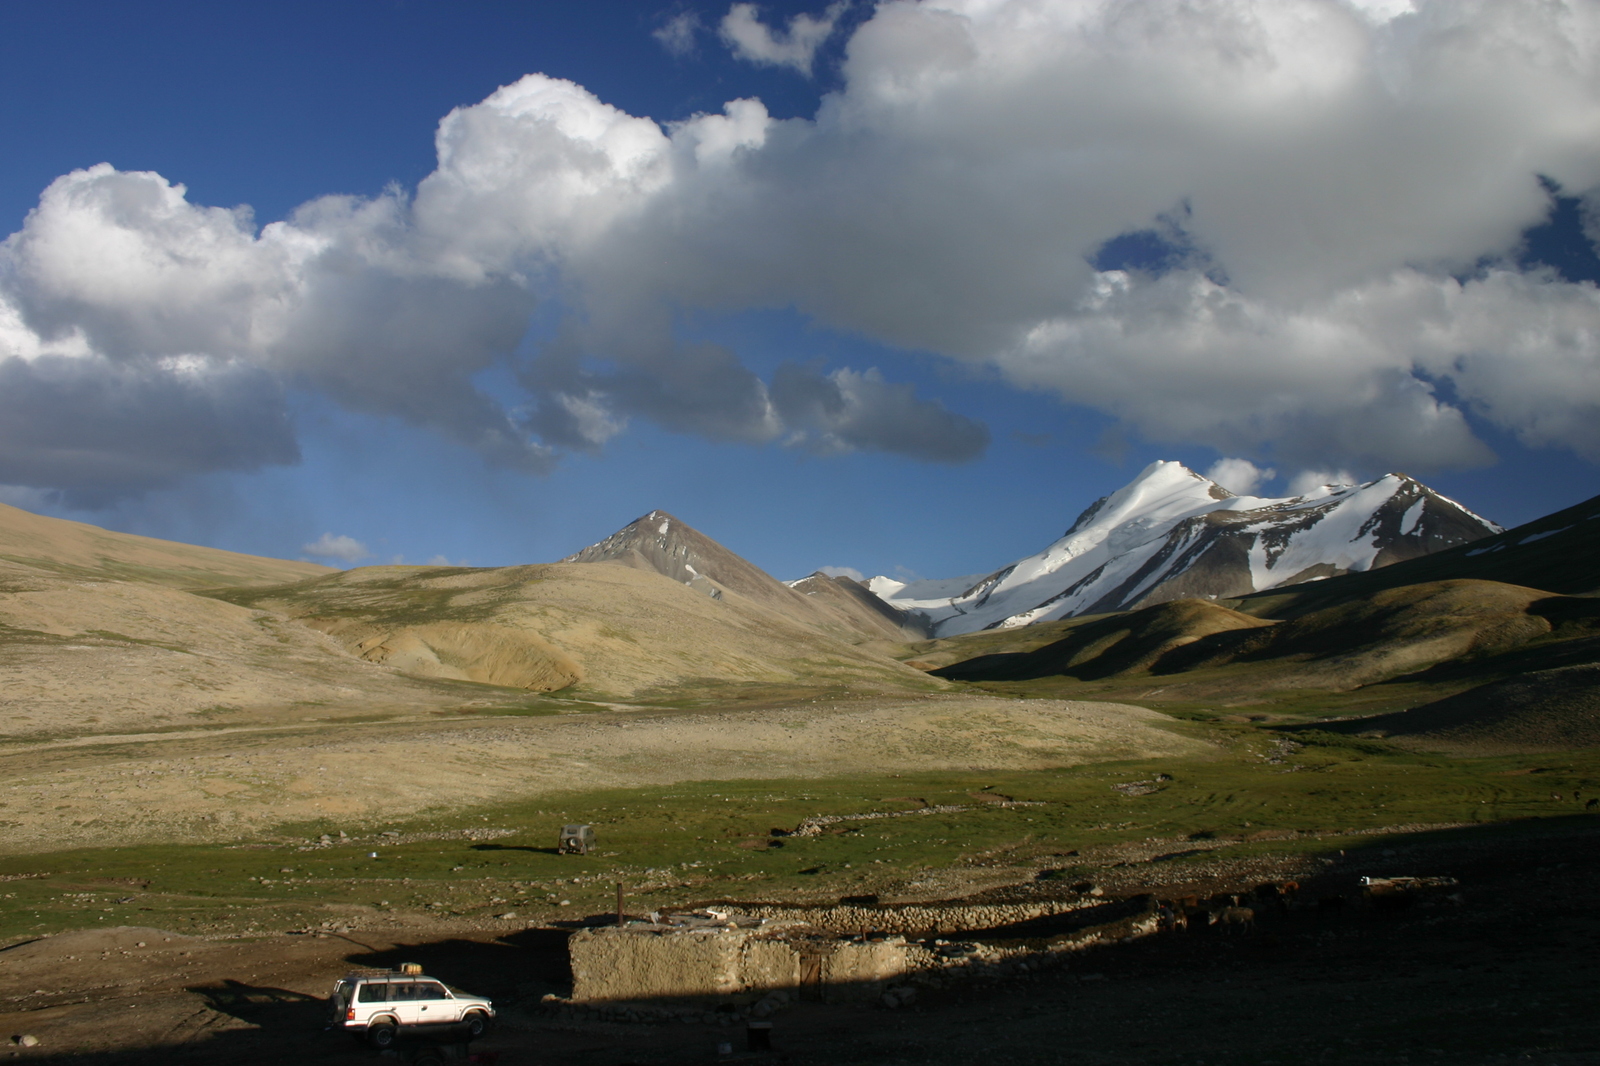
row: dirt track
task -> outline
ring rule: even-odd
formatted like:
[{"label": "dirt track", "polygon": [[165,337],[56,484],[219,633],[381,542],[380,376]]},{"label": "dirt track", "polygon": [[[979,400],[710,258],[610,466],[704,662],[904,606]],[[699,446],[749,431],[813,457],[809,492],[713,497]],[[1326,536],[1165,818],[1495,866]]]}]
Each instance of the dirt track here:
[{"label": "dirt track", "polygon": [[[1085,953],[1064,970],[928,994],[915,1006],[900,1010],[804,1003],[775,1017],[773,1054],[743,1061],[804,1064],[865,1063],[1284,1064],[1304,1062],[1494,1064],[1513,1061],[1568,1066],[1600,1062],[1600,1014],[1594,1010],[1600,925],[1590,902],[1600,861],[1600,827],[1576,824],[1562,833],[1495,845],[1446,840],[1398,853],[1352,853],[1304,888],[1308,897],[1342,893],[1345,906],[1308,908],[1261,924],[1251,935],[1169,934]],[[253,941],[195,941],[147,930],[107,930],[63,935],[0,952],[0,992],[6,1032],[38,1036],[38,1048],[14,1048],[18,1061],[84,1064],[294,1063],[327,1064],[381,1061],[342,1035],[322,1033],[320,997],[346,965],[420,960],[430,972],[497,999],[504,1022],[474,1050],[498,1055],[499,1065],[738,1062],[716,1054],[719,1042],[743,1049],[743,1027],[699,1024],[643,1025],[560,1019],[537,1009],[541,993],[562,990],[564,959],[561,930],[532,930],[497,939],[434,927],[346,937],[279,937]],[[1462,905],[1374,913],[1355,905],[1355,875],[1380,864],[1387,873],[1450,874],[1461,879]]]}]

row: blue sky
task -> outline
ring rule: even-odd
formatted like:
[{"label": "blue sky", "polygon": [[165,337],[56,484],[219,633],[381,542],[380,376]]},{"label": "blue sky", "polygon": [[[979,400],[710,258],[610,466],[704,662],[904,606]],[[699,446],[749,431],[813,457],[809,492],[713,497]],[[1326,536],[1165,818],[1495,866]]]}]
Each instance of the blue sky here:
[{"label": "blue sky", "polygon": [[[1588,62],[1600,37],[1583,17],[1549,23],[1496,5],[1220,3],[1179,26],[1161,4],[837,5],[348,2],[334,4],[65,3],[0,7],[0,220],[13,236],[0,263],[0,446],[0,500],[130,531],[292,558],[327,534],[361,543],[367,561],[545,562],[583,547],[651,509],[667,509],[784,579],[828,565],[939,576],[984,571],[1041,548],[1089,504],[1158,458],[1264,472],[1256,491],[1279,495],[1316,474],[1364,478],[1399,468],[1507,525],[1600,493],[1600,374],[1592,219],[1600,166]],[[441,163],[434,134],[454,108],[452,157]],[[1479,50],[1442,51],[1468,28]]]}]

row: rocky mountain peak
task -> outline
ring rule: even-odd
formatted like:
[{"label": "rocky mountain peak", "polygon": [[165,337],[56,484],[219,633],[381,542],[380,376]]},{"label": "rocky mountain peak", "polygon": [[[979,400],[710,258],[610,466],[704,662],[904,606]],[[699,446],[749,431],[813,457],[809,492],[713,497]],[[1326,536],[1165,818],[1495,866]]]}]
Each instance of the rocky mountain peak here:
[{"label": "rocky mountain peak", "polygon": [[1501,528],[1404,474],[1391,474],[1359,486],[1331,486],[1297,497],[1274,499],[1237,495],[1177,462],[1158,460],[1127,484],[1087,508],[1061,538],[1039,553],[979,577],[905,583],[878,576],[868,586],[895,607],[924,614],[938,636],[1101,612],[1133,609],[1180,598],[1226,599],[1284,585],[1376,568],[1460,545],[1499,532]]},{"label": "rocky mountain peak", "polygon": [[559,561],[574,563],[612,562],[656,572],[719,599],[723,589],[731,589],[762,603],[781,596],[782,585],[758,568],[666,511],[652,510],[601,541]]},{"label": "rocky mountain peak", "polygon": [[615,563],[658,573],[720,600],[727,590],[777,611],[792,620],[830,631],[849,639],[898,637],[906,625],[914,636],[921,636],[920,620],[887,605],[863,587],[845,579],[843,584],[819,573],[792,586],[779,581],[755,565],[666,511],[653,510],[601,541],[563,559],[562,563]]}]

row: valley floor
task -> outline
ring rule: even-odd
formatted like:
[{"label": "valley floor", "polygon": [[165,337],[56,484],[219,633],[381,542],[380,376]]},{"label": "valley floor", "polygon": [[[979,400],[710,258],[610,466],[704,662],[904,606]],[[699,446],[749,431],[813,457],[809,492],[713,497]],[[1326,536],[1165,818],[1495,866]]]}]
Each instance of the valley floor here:
[{"label": "valley floor", "polygon": [[[1261,922],[1251,934],[1175,933],[1091,949],[1057,970],[930,992],[904,1010],[803,1002],[775,1016],[773,1052],[741,1060],[762,1063],[1035,1063],[1265,1066],[1269,1063],[1591,1063],[1599,1059],[1600,923],[1591,890],[1600,870],[1600,750],[1458,758],[1409,750],[1379,740],[1228,715],[1183,721],[1130,705],[970,693],[838,698],[676,707],[530,705],[526,713],[393,714],[382,719],[242,718],[164,733],[29,736],[0,749],[0,1036],[36,1036],[37,1046],[12,1045],[17,1060],[81,1066],[368,1062],[375,1054],[323,1029],[322,998],[348,966],[414,962],[505,1007],[503,1023],[475,1048],[481,1062],[607,1066],[740,1061],[743,1026],[619,1024],[550,1013],[541,997],[566,991],[565,936],[582,922],[603,921],[622,883],[631,914],[718,900],[827,902],[868,895],[889,902],[1052,897],[1090,880],[1109,898],[1236,891],[1273,878],[1300,880],[1303,900],[1343,899]],[[1461,881],[1461,904],[1380,915],[1359,906],[1362,875],[1447,875]],[[554,853],[560,824],[595,824],[599,850],[582,858]]]},{"label": "valley floor", "polygon": [[635,787],[689,781],[837,776],[861,773],[1069,766],[1092,761],[1201,754],[1209,745],[1172,731],[1167,716],[1134,706],[1065,700],[1029,700],[963,695],[932,695],[914,699],[872,698],[817,699],[737,710],[628,708],[573,714],[332,717],[327,711],[283,718],[238,716],[210,727],[158,733],[79,733],[0,742],[0,853],[119,843],[227,838],[285,823],[323,821],[336,829],[578,789]]},{"label": "valley floor", "polygon": [[[443,922],[356,929],[344,934],[206,940],[132,927],[63,934],[0,952],[0,1026],[39,1038],[38,1047],[14,1051],[21,1060],[81,1066],[228,1063],[336,1064],[386,1061],[340,1034],[324,1032],[322,995],[347,965],[421,961],[430,972],[496,998],[504,1019],[472,1052],[499,1065],[743,1062],[810,1064],[1253,1064],[1589,1064],[1600,1058],[1600,1017],[1594,1010],[1600,928],[1591,890],[1600,871],[1600,818],[1571,816],[1486,835],[1480,829],[1394,838],[1335,855],[1305,882],[1304,896],[1344,895],[1346,907],[1311,907],[1261,924],[1250,934],[1171,933],[1092,950],[1061,970],[930,993],[903,1010],[804,1002],[775,1016],[772,1054],[745,1054],[743,1026],[626,1024],[564,1019],[540,1009],[540,994],[564,987],[564,927],[546,926],[500,935]],[[1354,904],[1356,874],[1376,870],[1391,874],[1451,875],[1462,883],[1460,905],[1379,914]],[[1123,868],[1123,889],[1146,888],[1162,894],[1216,890],[1224,881],[1173,881],[1169,867]],[[1305,856],[1262,856],[1235,872],[1240,881],[1309,868]]]}]

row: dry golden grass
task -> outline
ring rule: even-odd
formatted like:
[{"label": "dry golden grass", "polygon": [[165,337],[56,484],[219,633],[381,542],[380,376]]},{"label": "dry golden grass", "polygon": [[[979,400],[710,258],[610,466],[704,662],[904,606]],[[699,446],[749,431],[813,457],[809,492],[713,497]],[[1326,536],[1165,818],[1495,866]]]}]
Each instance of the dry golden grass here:
[{"label": "dry golden grass", "polygon": [[384,819],[405,819],[580,789],[643,787],[695,781],[827,778],[857,774],[1043,769],[1104,760],[1205,755],[1210,745],[1175,732],[1166,716],[1137,707],[1050,700],[1021,701],[973,696],[928,696],[916,699],[819,700],[754,710],[631,711],[550,716],[299,723],[293,727],[73,741],[0,745],[0,768],[11,788],[0,815],[0,852],[139,842],[236,838],[289,822],[327,820],[352,826]]},{"label": "dry golden grass", "polygon": [[46,517],[0,504],[0,559],[28,569],[65,576],[133,580],[182,588],[283,583],[330,573],[332,568],[316,564],[260,557],[115,532],[87,524]]},{"label": "dry golden grass", "polygon": [[872,649],[860,647],[728,589],[719,600],[651,571],[607,563],[564,563],[491,569],[370,567],[284,587],[220,592],[235,603],[265,609],[331,635],[352,653],[423,676],[455,678],[548,691],[570,687],[570,694],[599,699],[674,698],[692,690],[749,683],[850,687],[878,691],[932,691],[940,684]]}]

